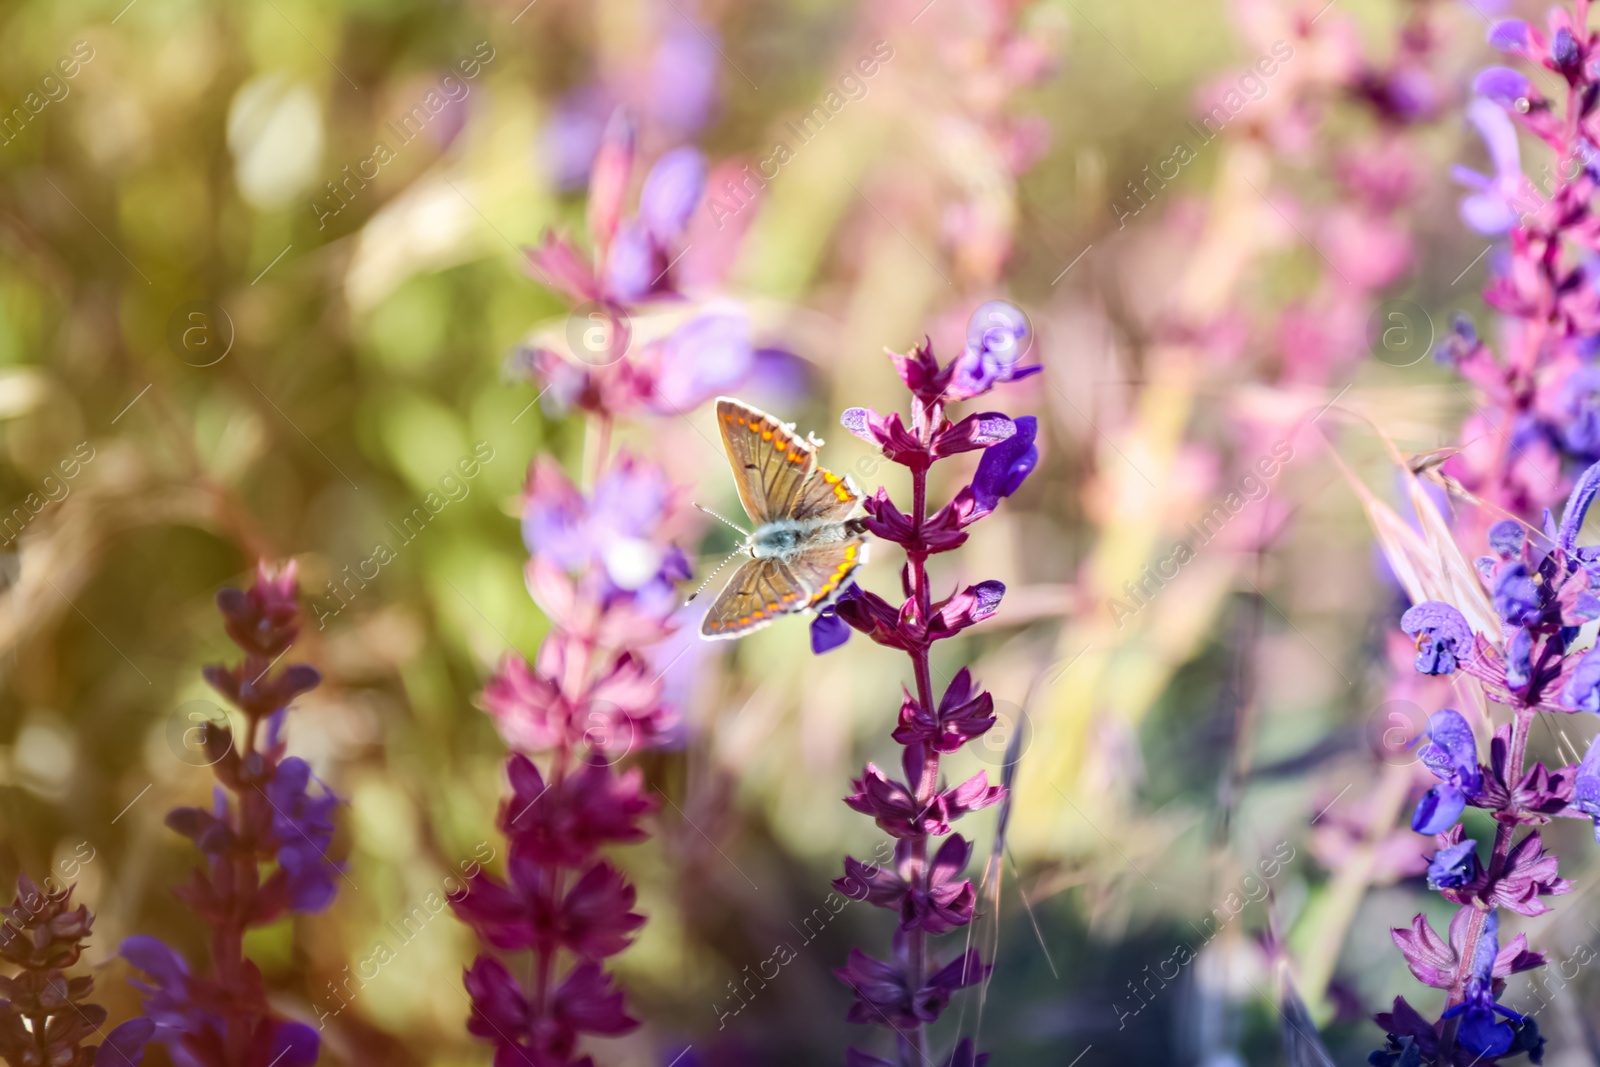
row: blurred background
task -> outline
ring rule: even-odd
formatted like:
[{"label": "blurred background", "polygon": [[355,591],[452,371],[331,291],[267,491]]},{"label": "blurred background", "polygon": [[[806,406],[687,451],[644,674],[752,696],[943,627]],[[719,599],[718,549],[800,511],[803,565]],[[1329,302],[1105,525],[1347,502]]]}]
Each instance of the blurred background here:
[{"label": "blurred background", "polygon": [[[132,932],[154,933],[202,958],[204,937],[170,893],[196,856],[161,820],[171,806],[206,802],[211,775],[182,745],[207,664],[229,656],[213,597],[264,559],[297,559],[312,620],[295,652],[327,677],[291,714],[292,749],[347,800],[338,841],[351,881],[328,912],[253,932],[248,946],[284,1015],[310,1020],[380,943],[397,950],[323,1032],[325,1064],[485,1064],[463,1027],[471,932],[446,915],[401,943],[390,925],[474,860],[503,869],[495,812],[505,748],[474,697],[505,648],[533,654],[547,626],[523,589],[518,496],[535,453],[578,469],[584,430],[507,363],[521,341],[567,327],[568,304],[527,272],[523,251],[548,228],[582,234],[588,171],[607,116],[621,104],[639,116],[641,159],[693,143],[713,169],[680,269],[691,296],[742,305],[764,356],[737,394],[829,439],[823,461],[868,483],[892,476],[836,424],[846,406],[899,407],[903,393],[883,353],[928,337],[949,357],[980,303],[1006,298],[1026,311],[1043,372],[997,402],[1041,419],[1042,467],[934,580],[943,585],[996,576],[1009,587],[1000,617],[940,653],[995,690],[1003,727],[953,761],[952,778],[1021,752],[1000,878],[987,881],[975,936],[996,959],[993,983],[945,1016],[1006,1064],[1281,1064],[1287,975],[1341,1064],[1382,1043],[1369,1015],[1400,992],[1432,1007],[1386,933],[1420,910],[1443,914],[1404,816],[1429,780],[1402,745],[1448,696],[1395,671],[1398,591],[1374,547],[1367,508],[1408,510],[1395,461],[1451,443],[1473,400],[1428,353],[1456,309],[1490,329],[1479,297],[1489,248],[1458,221],[1450,164],[1490,169],[1461,109],[1497,5],[1421,0],[702,2],[686,0],[18,0],[0,9],[0,583],[0,875],[70,880],[98,918],[86,964],[114,1021],[138,1010],[113,946]],[[871,855],[881,834],[840,802],[865,760],[889,761],[903,660],[859,640],[818,660],[794,620],[732,645],[673,640],[658,653],[683,723],[674,746],[639,759],[666,805],[649,843],[618,850],[650,922],[616,965],[643,1029],[594,1049],[613,1066],[841,1063],[848,992],[830,973],[853,945],[885,951],[888,917],[848,907],[736,1016],[728,989],[823,904],[844,854]],[[736,505],[705,409],[619,430],[712,508]],[[1595,1062],[1595,980],[1583,973],[1539,1017],[1563,1065]],[[1516,928],[1558,957],[1595,936],[1590,901]],[[676,530],[706,572],[734,536],[695,514]],[[1585,880],[1584,826],[1551,829],[1566,877]],[[382,541],[396,552],[353,596],[332,589]],[[448,502],[412,540],[393,527],[436,491]],[[861,582],[889,596],[900,561],[881,551]],[[986,857],[995,813],[968,823]],[[443,482],[471,454],[481,473]]]}]

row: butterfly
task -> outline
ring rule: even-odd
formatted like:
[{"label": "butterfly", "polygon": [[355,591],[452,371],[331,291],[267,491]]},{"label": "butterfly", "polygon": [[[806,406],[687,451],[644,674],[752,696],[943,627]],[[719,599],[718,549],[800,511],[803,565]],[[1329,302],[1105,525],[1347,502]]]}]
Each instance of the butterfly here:
[{"label": "butterfly", "polygon": [[735,399],[722,397],[716,402],[716,415],[740,500],[755,529],[751,533],[730,522],[746,539],[733,555],[747,554],[702,620],[701,635],[709,639],[736,638],[764,627],[783,615],[816,608],[829,600],[867,556],[863,520],[849,517],[862,496],[851,479],[819,467],[815,452],[823,442],[813,437],[798,438],[792,426]]}]

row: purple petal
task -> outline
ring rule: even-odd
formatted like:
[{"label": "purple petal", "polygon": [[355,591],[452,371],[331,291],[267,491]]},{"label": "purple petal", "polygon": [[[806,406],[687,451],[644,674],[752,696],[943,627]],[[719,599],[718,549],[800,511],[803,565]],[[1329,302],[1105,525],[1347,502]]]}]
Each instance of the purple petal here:
[{"label": "purple petal", "polygon": [[1485,99],[1473,99],[1467,106],[1466,115],[1483,139],[1496,173],[1502,179],[1520,180],[1522,176],[1519,145],[1515,125],[1504,109]]},{"label": "purple petal", "polygon": [[1465,799],[1460,792],[1444,783],[1431,788],[1420,801],[1412,819],[1412,829],[1416,832],[1426,834],[1437,834],[1445,832],[1458,821],[1465,807]]},{"label": "purple petal", "polygon": [[985,515],[993,510],[999,499],[1008,497],[1016,492],[1037,464],[1038,450],[1035,441],[1037,433],[1037,417],[1023,416],[1014,420],[1016,432],[1005,440],[985,450],[972,484],[974,498]]},{"label": "purple petal", "polygon": [[1458,184],[1479,191],[1486,191],[1493,187],[1493,180],[1478,172],[1459,164],[1453,164],[1450,169],[1451,179]]},{"label": "purple petal", "polygon": [[1473,81],[1474,92],[1506,107],[1515,107],[1518,99],[1531,99],[1533,87],[1526,77],[1517,71],[1503,67],[1490,67],[1480,72]]},{"label": "purple petal", "polygon": [[677,29],[664,36],[652,60],[650,75],[650,98],[646,105],[656,119],[680,132],[689,133],[699,129],[709,120],[716,104],[720,57],[715,46],[716,29],[697,22],[688,24],[688,19],[676,19]]},{"label": "purple petal", "polygon": [[319,1046],[318,1032],[307,1025],[296,1022],[282,1022],[276,1027],[269,1050],[268,1061],[274,1067],[310,1067],[317,1062]]},{"label": "purple petal", "polygon": [[852,628],[832,610],[817,614],[811,625],[810,632],[811,647],[814,654],[821,655],[848,642]]},{"label": "purple petal", "polygon": [[1504,520],[1491,527],[1488,533],[1488,540],[1492,549],[1503,559],[1508,559],[1520,553],[1526,537],[1523,525],[1515,520]]},{"label": "purple petal", "polygon": [[1558,544],[1570,553],[1576,546],[1576,539],[1588,511],[1600,489],[1600,463],[1596,463],[1584,471],[1573,488],[1567,502],[1559,529]]},{"label": "purple petal", "polygon": [[658,243],[667,243],[681,236],[704,192],[707,170],[705,158],[696,148],[684,146],[669,151],[659,159],[645,180],[640,198],[640,216]]},{"label": "purple petal", "polygon": [[1517,52],[1529,48],[1530,38],[1530,25],[1521,19],[1506,19],[1496,22],[1491,28],[1487,38],[1490,45],[1502,51]]},{"label": "purple petal", "polygon": [[752,355],[749,321],[742,312],[711,312],[700,315],[679,327],[663,341],[660,372],[656,385],[657,398],[672,411],[682,412],[736,386],[751,369]]},{"label": "purple petal", "polygon": [[1517,225],[1519,216],[1512,210],[1503,197],[1494,193],[1484,193],[1464,197],[1459,204],[1459,213],[1462,220],[1473,231],[1484,236],[1497,236],[1507,232]]},{"label": "purple petal", "polygon": [[154,1020],[144,1017],[138,1017],[127,1021],[117,1026],[106,1036],[95,1057],[95,1061],[107,1067],[138,1067],[143,1061],[145,1047],[153,1038],[156,1027]]},{"label": "purple petal", "polygon": [[637,301],[649,294],[654,283],[662,272],[658,262],[657,249],[646,226],[634,220],[623,222],[617,230],[606,257],[605,278],[607,289],[614,298],[625,303]]},{"label": "purple petal", "polygon": [[1561,693],[1561,704],[1578,711],[1600,712],[1600,649],[1592,649],[1585,653]]}]

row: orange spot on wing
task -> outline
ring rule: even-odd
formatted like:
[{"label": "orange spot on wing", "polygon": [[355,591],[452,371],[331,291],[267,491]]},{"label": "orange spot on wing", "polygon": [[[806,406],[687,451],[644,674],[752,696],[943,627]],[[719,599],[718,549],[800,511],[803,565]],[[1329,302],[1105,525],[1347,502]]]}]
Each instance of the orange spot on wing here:
[{"label": "orange spot on wing", "polygon": [[744,616],[739,621],[740,626],[748,626],[752,621],[749,616]]},{"label": "orange spot on wing", "polygon": [[765,430],[762,434],[763,439],[769,441],[773,439],[774,435],[773,431],[769,430]]}]

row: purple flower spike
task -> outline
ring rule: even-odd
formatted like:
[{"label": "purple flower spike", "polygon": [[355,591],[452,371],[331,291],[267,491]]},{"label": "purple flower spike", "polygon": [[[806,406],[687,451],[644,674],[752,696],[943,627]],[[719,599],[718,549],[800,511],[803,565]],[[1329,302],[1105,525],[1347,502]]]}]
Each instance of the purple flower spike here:
[{"label": "purple flower spike", "polygon": [[1431,675],[1450,674],[1471,657],[1473,638],[1465,617],[1454,607],[1439,601],[1426,601],[1407,610],[1401,620],[1402,629],[1416,641],[1417,653],[1414,665],[1418,672]]},{"label": "purple flower spike", "polygon": [[1502,67],[1491,67],[1480,72],[1473,81],[1473,91],[1505,107],[1516,108],[1519,100],[1532,100],[1534,91],[1528,79],[1518,71]]},{"label": "purple flower spike", "polygon": [[[856,950],[836,974],[857,992],[849,1020],[897,1029],[901,1063],[913,1046],[927,1048],[926,1035],[908,1039],[907,1027],[919,1030],[938,1017],[954,990],[980,979],[988,971],[973,952],[931,975],[929,936],[952,932],[972,922],[975,889],[962,875],[972,846],[954,835],[935,851],[929,838],[949,834],[952,821],[1003,800],[1008,792],[981,773],[955,786],[944,786],[941,759],[991,729],[996,721],[993,698],[974,684],[970,671],[962,667],[940,697],[932,687],[929,657],[934,644],[996,614],[1004,593],[1003,583],[983,580],[937,601],[927,572],[929,556],[954,550],[968,539],[964,528],[992,511],[999,500],[1015,492],[1038,462],[1037,419],[987,411],[953,419],[947,406],[1039,370],[1018,365],[1030,336],[1026,318],[1011,305],[992,303],[973,315],[966,352],[942,367],[926,341],[907,354],[889,353],[911,397],[909,425],[899,412],[884,414],[862,406],[844,411],[841,424],[911,473],[913,506],[903,510],[882,486],[862,499],[866,531],[905,550],[900,606],[853,587],[837,604],[837,618],[881,645],[909,653],[917,692],[905,691],[893,738],[903,746],[903,780],[892,780],[869,763],[845,802],[897,839],[894,871],[848,859],[836,889],[850,897],[900,912],[893,959],[883,963]],[[928,470],[934,463],[977,448],[983,451],[974,480],[930,516]],[[964,1041],[936,1067],[979,1067],[987,1059]],[[825,613],[812,627],[818,652],[840,641]],[[872,1067],[890,1062],[853,1048],[845,1060],[852,1067]]]}]

